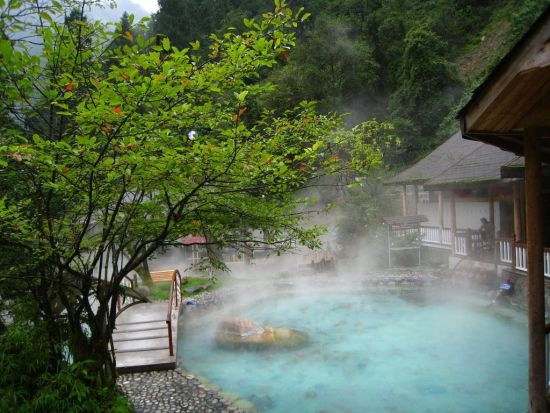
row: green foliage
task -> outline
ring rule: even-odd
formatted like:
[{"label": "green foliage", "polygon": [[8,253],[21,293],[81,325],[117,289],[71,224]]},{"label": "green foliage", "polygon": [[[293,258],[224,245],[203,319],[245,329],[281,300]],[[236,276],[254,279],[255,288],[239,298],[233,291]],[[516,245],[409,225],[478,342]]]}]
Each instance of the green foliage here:
[{"label": "green foliage", "polygon": [[515,9],[512,15],[512,23],[510,31],[510,39],[512,43],[516,42],[529,28],[536,20],[550,5],[550,0],[524,0],[526,1],[521,1]]},{"label": "green foliage", "polygon": [[268,77],[268,80],[276,84],[277,89],[263,97],[262,104],[271,107],[288,107],[293,106],[304,99],[318,101],[320,110],[326,112],[345,106],[346,102],[356,96],[357,90],[373,90],[378,80],[379,67],[373,56],[372,49],[368,41],[357,36],[352,27],[352,22],[325,15],[317,17],[312,27],[302,37],[297,47],[289,54],[288,63]]},{"label": "green foliage", "polygon": [[[298,243],[311,248],[318,246],[321,227],[308,227],[303,215],[294,211],[305,202],[294,194],[321,175],[338,173],[349,179],[379,167],[383,152],[369,135],[380,126],[374,121],[354,131],[342,130],[342,119],[334,114],[319,115],[314,104],[305,101],[281,111],[262,110],[250,117],[250,105],[270,87],[257,81],[295,46],[294,28],[306,17],[302,8],[295,13],[282,1],[276,0],[275,10],[244,23],[245,31],[211,35],[206,42],[194,42],[191,48],[177,48],[170,38],[160,36],[149,40],[133,35],[143,29],[143,23],[134,28],[130,17],[125,17],[113,33],[99,22],[71,18],[62,24],[63,7],[54,3],[51,9],[37,9],[34,1],[15,3],[2,17],[5,39],[0,39],[1,66],[0,115],[12,121],[0,125],[0,187],[4,190],[0,208],[0,242],[9,255],[0,257],[0,278],[3,290],[15,284],[17,292],[36,302],[51,346],[62,344],[77,364],[94,359],[94,364],[85,367],[90,377],[105,385],[114,383],[114,364],[108,346],[116,315],[116,303],[123,279],[142,266],[151,255],[188,234],[201,234],[218,247],[259,240],[282,252]],[[84,389],[67,387],[67,375],[48,377],[45,383],[57,383],[62,391],[80,397]],[[32,33],[32,45],[9,40],[23,28]],[[18,20],[19,7],[30,17],[28,22]],[[210,248],[210,260],[217,264],[216,248]],[[43,403],[47,405],[54,389],[44,394]]]},{"label": "green foliage", "polygon": [[147,298],[152,301],[159,301],[168,300],[170,295],[171,284],[170,280],[165,282],[159,282],[151,283],[150,287],[150,292]]},{"label": "green foliage", "polygon": [[[435,125],[439,124],[453,105],[455,97],[451,90],[458,87],[458,82],[451,63],[446,57],[447,44],[424,24],[419,24],[412,27],[407,33],[404,40],[404,47],[400,75],[400,86],[391,97],[392,116],[396,119],[404,119],[397,123],[398,129],[406,144],[402,148],[405,155],[410,160],[415,159],[410,157],[429,148],[429,143],[424,139],[425,135],[433,131]],[[398,127],[406,124],[408,119],[415,119],[413,127]]]},{"label": "green foliage", "polygon": [[[398,0],[376,1],[354,0],[301,0],[297,4],[306,8],[312,15],[298,33],[298,46],[290,51],[276,71],[261,75],[277,86],[273,91],[267,90],[257,103],[260,108],[268,107],[278,113],[305,99],[318,101],[320,111],[325,113],[336,110],[349,111],[353,120],[350,124],[373,117],[392,120],[403,142],[401,149],[390,161],[397,166],[410,162],[432,149],[459,126],[453,116],[465,86],[458,79],[453,66],[466,50],[472,51],[477,48],[484,29],[493,24],[511,20],[511,37],[516,40],[550,2],[543,0],[520,1],[516,0]],[[155,31],[173,35],[176,42],[187,45],[192,39],[204,39],[205,33],[219,31],[228,26],[239,26],[241,16],[249,19],[263,12],[261,2],[237,2],[233,0],[189,0],[186,4],[173,0],[160,1],[160,8],[154,19]],[[190,29],[182,38],[174,32]],[[488,51],[498,55],[501,51],[496,49]],[[469,73],[468,82],[474,77]]]},{"label": "green foliage", "polygon": [[[201,286],[207,284],[211,284],[208,290],[218,289],[221,285],[219,279],[214,279],[202,277],[186,277],[186,282],[181,285],[182,295],[184,297],[190,297],[201,293],[205,290],[201,290],[191,293],[186,292],[183,290],[190,287]],[[171,286],[171,282],[156,282],[151,285],[150,289],[150,293],[147,298],[152,301],[161,301],[169,299]]]},{"label": "green foliage", "polygon": [[40,321],[27,322],[28,315],[18,314],[16,318],[0,336],[0,411],[5,412],[87,412],[103,412],[107,411],[123,413],[132,411],[126,400],[112,389],[98,387],[88,368],[94,363],[90,361],[71,364],[58,359],[45,339],[48,335],[46,324]]}]

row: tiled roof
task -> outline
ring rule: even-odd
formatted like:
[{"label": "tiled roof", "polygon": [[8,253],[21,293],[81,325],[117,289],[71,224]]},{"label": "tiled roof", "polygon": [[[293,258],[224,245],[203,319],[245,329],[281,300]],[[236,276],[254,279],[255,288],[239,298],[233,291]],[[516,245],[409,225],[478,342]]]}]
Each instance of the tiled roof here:
[{"label": "tiled roof", "polygon": [[421,184],[441,174],[456,162],[484,144],[479,142],[463,140],[459,131],[428,155],[415,164],[400,173],[394,177],[386,181],[386,184]]},{"label": "tiled roof", "polygon": [[512,153],[504,151],[494,146],[475,141],[466,140],[462,138],[459,131],[424,158],[409,168],[392,178],[386,181],[386,184],[421,184],[426,186],[433,185],[441,185],[501,180],[501,166],[520,166],[524,164],[523,158]]},{"label": "tiled roof", "polygon": [[501,179],[501,166],[519,166],[524,164],[523,158],[512,153],[504,151],[494,146],[486,144],[481,144],[481,146],[451,166],[441,174],[424,183],[425,186],[434,185],[443,185],[465,183],[471,183],[487,181],[496,181]]}]

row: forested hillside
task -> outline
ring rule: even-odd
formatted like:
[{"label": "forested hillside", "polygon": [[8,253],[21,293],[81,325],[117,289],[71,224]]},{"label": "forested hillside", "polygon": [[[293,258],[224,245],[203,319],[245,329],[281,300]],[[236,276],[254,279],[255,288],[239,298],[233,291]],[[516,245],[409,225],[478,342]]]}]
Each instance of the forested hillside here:
[{"label": "forested hillside", "polygon": [[[295,9],[303,6],[311,16],[300,29],[297,46],[281,59],[283,64],[264,75],[264,79],[278,85],[274,91],[259,98],[257,103],[260,108],[270,107],[280,112],[305,99],[318,101],[320,111],[349,112],[348,121],[350,125],[372,117],[393,121],[403,144],[391,154],[389,161],[399,168],[413,161],[454,132],[458,126],[455,117],[456,110],[495,61],[507,51],[541,12],[550,4],[549,0],[297,0],[290,4]],[[153,16],[152,32],[165,34],[178,46],[187,47],[192,40],[206,41],[210,32],[220,32],[229,26],[242,27],[243,18],[251,18],[270,8],[272,2],[265,0],[159,0],[159,12]]]}]

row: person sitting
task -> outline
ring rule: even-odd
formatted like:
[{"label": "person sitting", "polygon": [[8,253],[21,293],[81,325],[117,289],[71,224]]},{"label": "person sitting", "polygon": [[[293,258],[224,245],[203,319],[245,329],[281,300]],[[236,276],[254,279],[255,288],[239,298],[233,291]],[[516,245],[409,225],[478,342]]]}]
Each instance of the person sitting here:
[{"label": "person sitting", "polygon": [[483,247],[492,248],[494,241],[494,234],[495,228],[493,223],[488,221],[484,216],[481,220],[482,226],[478,229],[481,235],[481,239]]},{"label": "person sitting", "polygon": [[514,292],[514,283],[512,279],[508,278],[507,280],[499,285],[499,288],[497,293],[495,297],[492,302],[493,304],[497,301],[502,300],[506,297],[506,298],[510,299]]},{"label": "person sitting", "polygon": [[513,282],[509,277],[506,281],[500,284],[499,289],[501,293],[501,294],[510,296],[513,294],[514,290],[514,284]]}]

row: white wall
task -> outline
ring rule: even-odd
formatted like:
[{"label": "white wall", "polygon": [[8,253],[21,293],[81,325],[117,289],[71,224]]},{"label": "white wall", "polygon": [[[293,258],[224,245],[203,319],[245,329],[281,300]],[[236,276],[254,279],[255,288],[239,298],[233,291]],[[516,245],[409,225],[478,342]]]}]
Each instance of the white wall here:
[{"label": "white wall", "polygon": [[[456,213],[456,223],[458,229],[478,229],[481,225],[480,219],[483,217],[489,219],[489,202],[478,201],[457,200],[455,205]],[[424,215],[428,218],[428,222],[422,224],[432,226],[439,226],[438,202],[430,202],[428,203],[418,203],[418,214]],[[450,205],[448,201],[444,201],[444,227],[450,227],[451,218],[450,211]],[[500,231],[500,206],[498,202],[494,202],[494,221],[496,231]]]}]

